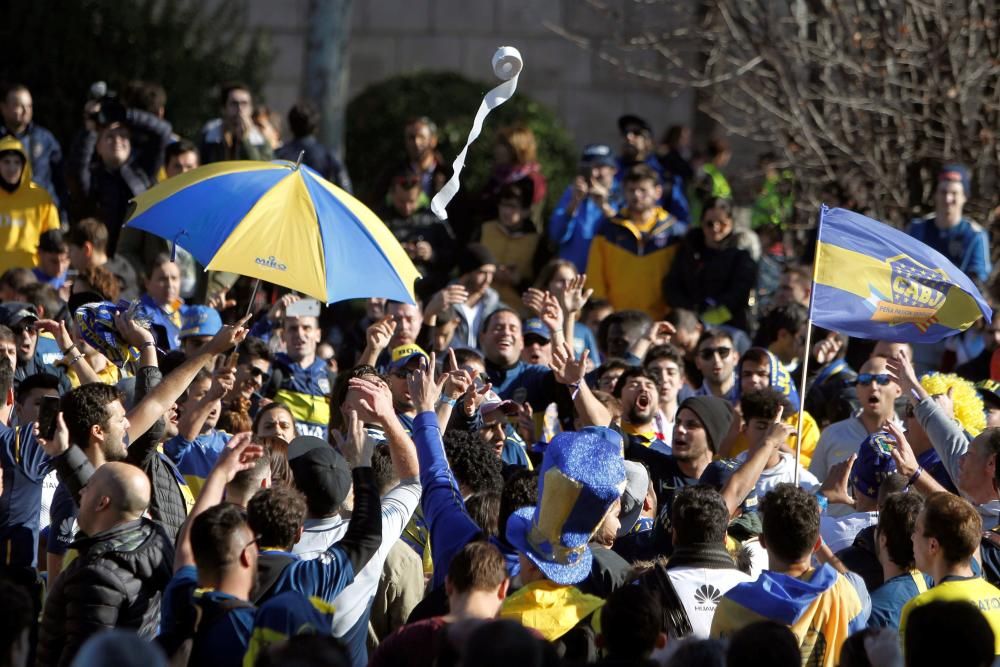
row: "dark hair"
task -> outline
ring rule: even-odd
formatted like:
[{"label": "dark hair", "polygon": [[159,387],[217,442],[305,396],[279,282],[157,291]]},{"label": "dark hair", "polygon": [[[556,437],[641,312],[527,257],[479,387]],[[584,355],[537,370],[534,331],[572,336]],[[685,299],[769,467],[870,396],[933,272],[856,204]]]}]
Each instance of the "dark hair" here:
[{"label": "dark hair", "polygon": [[645,164],[638,164],[629,168],[626,172],[623,178],[623,183],[635,183],[643,181],[650,181],[655,185],[661,185],[661,179],[658,173],[651,167]]},{"label": "dark hair", "polygon": [[77,280],[88,284],[93,292],[95,292],[108,301],[117,301],[121,291],[122,283],[120,279],[108,269],[103,266],[91,266],[79,271]]},{"label": "dark hair", "polygon": [[953,565],[967,560],[973,556],[980,542],[982,531],[982,520],[975,508],[965,499],[947,492],[938,492],[929,496],[923,509],[923,537],[936,539],[940,545],[946,562]]},{"label": "dark hair", "polygon": [[744,422],[748,424],[751,419],[760,419],[773,420],[778,413],[779,408],[784,408],[786,417],[792,407],[784,395],[772,388],[766,388],[759,390],[753,391],[740,395],[740,405]]},{"label": "dark hair", "polygon": [[252,95],[250,88],[244,83],[237,81],[231,81],[225,83],[220,86],[220,105],[224,107],[227,103],[231,92],[238,90],[243,90]]},{"label": "dark hair", "polygon": [[101,383],[89,383],[72,390],[61,398],[61,409],[69,434],[70,442],[86,449],[89,440],[90,430],[94,425],[100,425],[103,430],[108,430],[110,415],[107,408],[112,402],[121,400],[121,396],[116,387]]},{"label": "dark hair", "polygon": [[[16,392],[16,401],[21,405],[32,390],[38,389],[59,391],[60,387],[60,381],[58,377],[52,374],[43,372],[39,372],[28,376],[21,380]],[[3,394],[7,394],[4,389],[0,380],[0,390]]]},{"label": "dark hair", "polygon": [[618,358],[607,358],[593,372],[594,380],[592,385],[596,387],[604,375],[609,372],[619,370],[626,370],[633,367],[623,360]]},{"label": "dark hair", "polygon": [[667,667],[726,667],[725,660],[726,643],[720,639],[691,639],[680,644],[667,663]]},{"label": "dark hair", "polygon": [[706,151],[710,159],[713,158],[725,152],[730,151],[730,145],[727,139],[721,138],[713,138],[708,141],[706,147]]},{"label": "dark hair", "polygon": [[255,359],[270,361],[272,356],[270,350],[265,342],[259,338],[255,337],[247,337],[237,348],[240,362],[244,362]]},{"label": "dark hair", "polygon": [[236,540],[241,528],[248,524],[242,509],[231,503],[222,503],[209,508],[194,518],[191,525],[190,538],[192,551],[197,568],[201,571],[216,575],[228,565],[234,562],[240,556],[235,550],[241,547]]},{"label": "dark hair", "polygon": [[705,342],[713,342],[723,340],[729,341],[731,345],[735,344],[732,334],[724,329],[718,328],[708,328],[703,331],[697,342],[696,349],[700,349]]},{"label": "dark hair", "polygon": [[167,99],[166,91],[160,84],[139,80],[132,80],[127,83],[122,94],[122,100],[127,107],[134,108],[154,114],[158,114],[166,105]]},{"label": "dark hair", "polygon": [[773,551],[778,557],[787,561],[797,561],[813,552],[819,534],[820,512],[816,498],[808,492],[789,483],[781,483],[766,494],[760,504],[763,527],[763,535],[768,552]]},{"label": "dark hair", "polygon": [[171,143],[164,149],[164,165],[168,165],[172,159],[176,158],[183,154],[192,152],[200,156],[198,148],[194,143],[186,139],[179,139]]},{"label": "dark hair", "polygon": [[558,270],[562,268],[568,268],[575,274],[579,273],[575,265],[571,261],[559,258],[553,258],[546,263],[539,271],[536,279],[534,283],[535,287],[544,291],[547,290],[547,287]]},{"label": "dark hair", "polygon": [[498,529],[501,535],[505,535],[507,522],[510,516],[519,508],[536,505],[538,498],[538,477],[536,471],[520,468],[509,475],[504,483],[501,495],[498,516]]},{"label": "dark hair", "polygon": [[684,360],[683,355],[680,349],[673,345],[668,343],[654,346],[649,348],[643,361],[643,367],[648,368],[651,363],[655,361],[664,360],[672,361],[678,365],[680,371],[684,373]]},{"label": "dark hair", "polygon": [[247,508],[247,520],[254,533],[259,536],[258,544],[264,548],[275,548],[288,549],[296,543],[299,529],[303,526],[307,508],[305,496],[296,489],[288,486],[274,486],[257,492],[249,502]]},{"label": "dark hair", "polygon": [[501,474],[502,462],[492,449],[483,443],[474,435],[464,430],[452,430],[445,431],[443,442],[449,465],[458,483],[465,486],[473,493],[500,490],[503,483]]},{"label": "dark hair", "polygon": [[808,309],[801,304],[793,302],[772,307],[761,319],[759,329],[754,341],[757,346],[766,347],[776,340],[780,330],[784,330],[795,336],[799,330],[808,320]]},{"label": "dark hair", "polygon": [[909,483],[908,478],[902,475],[898,473],[889,473],[879,486],[877,501],[877,506],[880,510],[888,498],[893,494],[905,491]]},{"label": "dark hair", "polygon": [[345,425],[344,416],[340,409],[344,402],[349,389],[349,380],[369,376],[375,376],[387,383],[387,379],[374,367],[369,365],[358,365],[345,372],[338,373],[330,395],[330,417],[327,431],[331,434],[335,431],[342,431]]},{"label": "dark hair", "polygon": [[612,393],[615,398],[621,398],[622,391],[628,382],[634,378],[644,378],[649,380],[658,386],[659,382],[657,377],[643,367],[629,366],[625,370],[618,378]]},{"label": "dark hair", "polygon": [[155,271],[165,265],[174,263],[174,260],[169,253],[161,252],[156,255],[145,267],[145,271],[142,277],[146,280],[151,280]]},{"label": "dark hair", "polygon": [[598,328],[597,337],[598,345],[601,350],[607,350],[608,337],[611,326],[616,324],[628,331],[635,330],[641,328],[645,331],[652,324],[652,320],[649,315],[641,311],[635,310],[615,311],[602,320]]},{"label": "dark hair", "polygon": [[14,368],[12,368],[9,359],[5,356],[0,357],[0,400],[6,400],[7,397],[14,384]]},{"label": "dark hair", "polygon": [[556,648],[552,643],[546,641],[533,631],[527,629],[521,622],[507,619],[483,622],[480,626],[470,633],[466,642],[461,664],[479,667],[509,667],[514,664],[520,667],[555,667],[561,664]]},{"label": "dark hair", "polygon": [[0,600],[4,600],[0,614],[0,654],[5,665],[11,654],[11,649],[21,638],[25,630],[33,626],[38,613],[30,595],[25,589],[11,581],[0,579]]},{"label": "dark hair", "polygon": [[493,538],[499,534],[498,518],[501,494],[497,489],[472,494],[465,502],[466,509],[469,515],[480,528],[484,537]]},{"label": "dark hair", "polygon": [[701,543],[724,544],[729,521],[729,511],[720,493],[710,486],[704,485],[684,487],[677,494],[671,506],[671,526],[676,533],[675,545],[688,546]]},{"label": "dark hair", "polygon": [[468,543],[454,556],[448,568],[447,578],[455,592],[464,593],[475,591],[493,591],[507,579],[507,571],[503,555],[496,547],[485,541],[477,540]]},{"label": "dark hair", "polygon": [[24,287],[38,282],[37,278],[31,269],[20,267],[7,269],[0,277],[0,285],[7,287],[16,292],[20,292]]},{"label": "dark hair", "polygon": [[490,313],[484,318],[480,328],[480,335],[486,332],[489,328],[491,322],[494,317],[502,313],[511,313],[517,318],[520,323],[521,317],[519,313],[512,308],[502,305]]},{"label": "dark hair", "polygon": [[531,207],[531,199],[533,195],[530,185],[530,180],[524,179],[527,185],[520,182],[507,183],[501,187],[496,198],[498,203],[513,200],[523,209]]},{"label": "dark hair", "polygon": [[878,520],[877,533],[885,537],[887,554],[890,560],[904,570],[913,569],[915,565],[912,538],[917,517],[924,506],[923,498],[917,493],[896,493],[889,496],[880,508]]},{"label": "dark hair", "polygon": [[320,112],[317,106],[312,102],[308,100],[299,100],[289,111],[287,115],[289,126],[295,138],[301,138],[309,136],[316,132],[320,121]]},{"label": "dark hair", "polygon": [[633,661],[637,664],[648,658],[655,648],[659,635],[665,631],[663,609],[658,598],[645,587],[633,584],[620,587],[609,595],[601,613],[601,630],[608,659],[623,661]]},{"label": "dark hair", "polygon": [[695,330],[701,326],[700,320],[695,312],[691,310],[676,307],[671,309],[670,313],[663,319],[668,322],[673,324],[678,331],[685,330]]},{"label": "dark hair", "polygon": [[292,636],[285,641],[271,644],[258,656],[255,667],[350,667],[351,663],[350,656],[342,641],[329,635],[306,633]]},{"label": "dark hair", "polygon": [[293,429],[296,427],[296,420],[289,406],[280,402],[272,402],[260,408],[254,419],[252,426],[252,432],[256,434],[261,421],[266,414],[271,411],[280,409],[288,413],[291,418]]},{"label": "dark hair", "polygon": [[733,207],[733,203],[731,199],[725,197],[715,196],[709,196],[704,199],[703,206],[703,211],[706,212],[713,209],[718,209],[728,218],[732,218]]},{"label": "dark hair", "polygon": [[771,620],[755,622],[743,627],[730,637],[727,652],[727,667],[755,667],[760,664],[770,667],[801,667],[802,658],[797,639],[788,626]]},{"label": "dark hair", "polygon": [[108,243],[108,231],[106,225],[101,221],[95,218],[85,218],[71,226],[67,236],[67,242],[71,245],[82,248],[85,243],[90,242],[95,251],[106,252]]},{"label": "dark hair", "polygon": [[459,348],[454,350],[456,362],[460,367],[466,364],[470,361],[474,360],[485,366],[485,360],[482,354],[477,350],[470,348]]},{"label": "dark hair", "polygon": [[376,486],[380,495],[384,495],[388,491],[398,482],[398,477],[392,463],[391,454],[388,445],[381,443],[374,449],[371,465],[374,474]]},{"label": "dark hair", "polygon": [[995,643],[994,632],[984,613],[975,605],[965,600],[943,601],[938,600],[914,607],[908,618],[903,641],[907,667],[939,667],[943,665],[964,665],[987,666],[993,663],[995,656]]},{"label": "dark hair", "polygon": [[64,309],[65,303],[59,296],[57,290],[47,283],[39,282],[35,282],[24,286],[19,290],[25,301],[37,307],[41,308],[46,318],[53,319],[58,319],[60,311]]}]

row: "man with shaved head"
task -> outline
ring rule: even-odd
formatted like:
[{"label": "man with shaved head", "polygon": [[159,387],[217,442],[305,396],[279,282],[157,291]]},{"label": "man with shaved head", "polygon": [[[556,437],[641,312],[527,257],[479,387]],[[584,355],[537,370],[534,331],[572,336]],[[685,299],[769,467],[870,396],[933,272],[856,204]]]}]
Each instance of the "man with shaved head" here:
[{"label": "man with shaved head", "polygon": [[150,481],[140,468],[121,462],[109,462],[97,468],[80,492],[79,531],[73,544],[79,555],[52,584],[43,615],[38,644],[38,666],[67,665],[90,636],[106,629],[123,628],[137,632],[139,636],[152,638],[158,629],[161,594],[173,573],[173,545],[162,527],[143,517],[150,500]]}]

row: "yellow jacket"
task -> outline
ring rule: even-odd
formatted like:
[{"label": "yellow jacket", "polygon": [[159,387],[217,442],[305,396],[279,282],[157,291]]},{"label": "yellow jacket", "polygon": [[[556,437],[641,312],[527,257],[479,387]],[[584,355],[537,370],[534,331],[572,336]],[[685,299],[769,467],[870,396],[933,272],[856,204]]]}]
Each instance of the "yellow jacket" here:
[{"label": "yellow jacket", "polygon": [[630,219],[628,210],[624,209],[614,218],[603,222],[591,245],[587,264],[588,286],[594,289],[594,297],[607,299],[615,310],[635,309],[645,312],[655,320],[663,318],[667,308],[663,297],[661,284],[673,261],[678,245],[687,227],[659,206],[650,213],[645,223],[638,225]]},{"label": "yellow jacket", "polygon": [[0,188],[0,273],[12,268],[32,268],[38,265],[37,248],[41,234],[46,231],[59,228],[60,224],[57,209],[51,197],[45,189],[31,182],[32,173],[30,163],[22,145],[15,137],[7,136],[0,140],[0,152],[13,151],[20,153],[24,162],[24,167],[19,184],[13,192]]}]

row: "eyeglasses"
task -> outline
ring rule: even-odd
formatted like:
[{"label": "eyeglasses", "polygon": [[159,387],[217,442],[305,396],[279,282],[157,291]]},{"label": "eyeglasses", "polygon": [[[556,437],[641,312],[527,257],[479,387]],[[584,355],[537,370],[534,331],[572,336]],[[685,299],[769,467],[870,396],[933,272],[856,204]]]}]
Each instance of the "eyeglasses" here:
[{"label": "eyeglasses", "polygon": [[887,374],[881,374],[863,373],[858,375],[854,385],[859,386],[863,386],[868,385],[874,382],[881,386],[887,386],[893,379]]},{"label": "eyeglasses", "polygon": [[699,355],[704,361],[712,360],[715,355],[718,354],[720,358],[724,359],[730,356],[732,352],[732,347],[721,346],[716,348],[705,348],[699,351]]},{"label": "eyeglasses", "polygon": [[27,333],[30,335],[35,335],[37,332],[36,326],[33,324],[27,324],[25,325],[20,325],[11,327],[11,331],[17,336]]}]

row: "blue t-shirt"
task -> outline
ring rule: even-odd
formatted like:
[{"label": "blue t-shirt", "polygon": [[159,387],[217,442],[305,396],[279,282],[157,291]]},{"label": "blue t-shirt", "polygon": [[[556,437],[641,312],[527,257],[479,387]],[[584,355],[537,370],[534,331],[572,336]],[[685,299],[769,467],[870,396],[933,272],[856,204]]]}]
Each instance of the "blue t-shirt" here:
[{"label": "blue t-shirt", "polygon": [[[871,613],[868,623],[868,627],[882,627],[898,629],[902,609],[908,601],[929,588],[933,585],[932,579],[918,572],[901,574],[885,582],[871,594]],[[923,591],[919,589],[915,577],[921,577],[924,581]]]},{"label": "blue t-shirt", "polygon": [[201,489],[216,463],[222,451],[232,436],[224,432],[213,429],[205,433],[201,434],[192,441],[185,440],[179,435],[167,441],[164,445],[164,453],[176,466],[195,496],[199,495]]},{"label": "blue t-shirt", "polygon": [[50,509],[50,530],[47,542],[47,552],[54,555],[65,555],[75,539],[78,528],[77,518],[79,513],[79,509],[71,493],[66,485],[60,482],[54,494]]},{"label": "blue t-shirt", "polygon": [[0,562],[13,567],[34,567],[37,562],[37,545],[43,480],[52,469],[52,463],[33,435],[33,424],[13,428],[0,424],[0,462],[3,478],[3,492],[0,496]]}]

